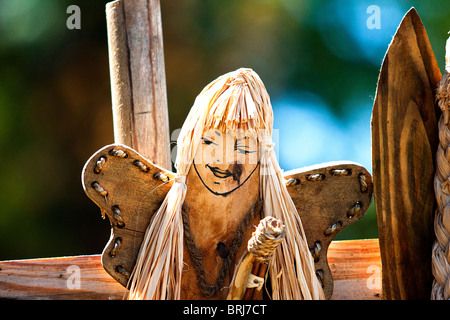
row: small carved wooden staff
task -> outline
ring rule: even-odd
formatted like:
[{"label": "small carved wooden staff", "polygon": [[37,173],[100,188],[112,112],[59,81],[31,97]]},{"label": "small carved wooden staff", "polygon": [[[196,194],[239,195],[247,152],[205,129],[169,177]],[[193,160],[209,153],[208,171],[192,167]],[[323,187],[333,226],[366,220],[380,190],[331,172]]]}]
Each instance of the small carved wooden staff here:
[{"label": "small carved wooden staff", "polygon": [[261,220],[256,230],[249,241],[247,247],[253,258],[253,266],[247,282],[247,288],[244,295],[243,300],[253,300],[255,289],[261,290],[269,261],[278,245],[284,240],[285,234],[285,227],[281,221],[272,217],[267,217]]}]

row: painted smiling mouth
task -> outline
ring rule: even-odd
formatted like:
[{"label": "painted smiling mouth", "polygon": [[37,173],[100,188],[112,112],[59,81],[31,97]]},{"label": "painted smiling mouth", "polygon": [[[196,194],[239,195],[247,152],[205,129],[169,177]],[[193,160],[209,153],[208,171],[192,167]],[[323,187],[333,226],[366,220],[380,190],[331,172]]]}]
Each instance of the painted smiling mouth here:
[{"label": "painted smiling mouth", "polygon": [[[219,192],[215,191],[208,186],[202,178],[202,177],[197,169],[197,166],[194,159],[193,164],[196,173],[198,177],[202,183],[208,190],[209,191],[215,195],[225,197],[232,193],[243,185],[247,181],[248,181],[253,174],[259,166],[259,160],[257,164],[250,173],[241,184],[239,181],[238,186],[230,190],[223,192]],[[228,170],[220,170],[219,168],[215,167],[210,167],[209,165],[205,165],[205,167],[210,169],[213,174],[218,173],[220,177],[224,176],[219,173],[223,173],[228,174],[227,171],[233,176],[232,172]],[[240,177],[242,173],[242,165],[236,163],[233,167],[233,171],[237,171],[236,172],[235,176],[241,178]],[[220,184],[221,183],[215,182],[212,183],[216,184]],[[213,171],[216,170],[216,172]],[[232,178],[235,179],[235,177]]]},{"label": "painted smiling mouth", "polygon": [[220,168],[216,167],[208,166],[210,165],[206,164],[205,167],[209,168],[214,175],[215,176],[219,178],[224,179],[229,177],[232,176],[234,177],[233,173],[228,170],[221,170]]},{"label": "painted smiling mouth", "polygon": [[240,179],[242,174],[242,165],[240,164],[234,164],[232,167],[232,171],[228,170],[221,170],[221,169],[217,167],[213,167],[206,164],[205,167],[209,168],[214,175],[215,176],[221,179],[225,179],[229,177],[233,177],[233,180],[238,182],[238,184],[240,183]]}]

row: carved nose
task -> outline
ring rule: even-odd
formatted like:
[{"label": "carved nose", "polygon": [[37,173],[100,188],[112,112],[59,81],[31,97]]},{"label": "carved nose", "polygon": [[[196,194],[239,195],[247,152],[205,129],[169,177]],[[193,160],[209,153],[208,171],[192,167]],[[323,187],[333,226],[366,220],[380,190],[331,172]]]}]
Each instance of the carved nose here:
[{"label": "carved nose", "polygon": [[236,163],[232,163],[234,164],[230,164],[228,170],[232,173],[233,177],[233,180],[238,181],[239,181],[242,174],[242,164]]}]

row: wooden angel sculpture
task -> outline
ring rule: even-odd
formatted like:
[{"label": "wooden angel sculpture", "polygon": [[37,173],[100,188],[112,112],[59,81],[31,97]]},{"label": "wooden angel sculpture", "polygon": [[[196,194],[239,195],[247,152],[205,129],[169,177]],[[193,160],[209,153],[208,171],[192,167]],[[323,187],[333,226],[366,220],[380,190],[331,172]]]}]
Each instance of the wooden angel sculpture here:
[{"label": "wooden angel sculpture", "polygon": [[[322,299],[331,297],[333,284],[326,256],[328,246],[338,231],[362,217],[370,205],[373,189],[371,176],[362,166],[350,162],[331,163],[284,173],[279,166],[273,150],[272,132],[273,114],[269,96],[259,76],[252,69],[239,69],[222,76],[207,85],[197,98],[181,130],[177,143],[176,173],[165,170],[153,164],[134,150],[124,145],[109,145],[96,152],[87,162],[83,170],[83,185],[87,194],[109,218],[112,226],[111,237],[102,255],[102,263],[107,272],[129,290],[128,299],[235,299],[268,297],[272,299]],[[261,224],[283,236],[274,249],[259,275],[253,274],[251,264],[255,262],[247,246],[255,242],[255,226]],[[249,275],[259,283],[255,295],[245,295]]]}]

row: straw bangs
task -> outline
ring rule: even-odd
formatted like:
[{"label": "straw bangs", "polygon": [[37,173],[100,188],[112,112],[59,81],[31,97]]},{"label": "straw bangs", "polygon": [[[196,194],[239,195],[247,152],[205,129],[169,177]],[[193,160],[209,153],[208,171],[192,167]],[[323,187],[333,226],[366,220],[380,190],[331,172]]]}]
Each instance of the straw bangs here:
[{"label": "straw bangs", "polygon": [[205,122],[204,130],[215,129],[232,133],[243,131],[251,135],[256,134],[259,129],[272,130],[273,118],[272,109],[269,96],[264,85],[259,77],[253,70],[242,68],[224,75],[208,85],[202,93],[207,95],[210,91],[213,95],[208,104],[208,113]]},{"label": "straw bangs", "polygon": [[206,86],[197,97],[182,127],[177,143],[177,155],[175,166],[179,175],[187,175],[200,142],[203,133],[213,129],[237,137],[247,136],[258,139],[262,142],[270,138],[272,134],[273,114],[270,98],[264,85],[257,73],[248,68],[241,68],[235,71],[230,72],[219,77]]}]

